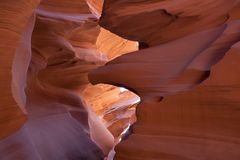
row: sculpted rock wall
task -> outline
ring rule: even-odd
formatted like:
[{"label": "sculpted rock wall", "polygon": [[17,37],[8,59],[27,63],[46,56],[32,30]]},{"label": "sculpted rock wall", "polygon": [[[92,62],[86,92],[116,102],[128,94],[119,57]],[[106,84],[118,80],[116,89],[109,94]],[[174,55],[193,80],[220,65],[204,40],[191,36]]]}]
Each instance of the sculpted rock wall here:
[{"label": "sculpted rock wall", "polygon": [[240,130],[239,123],[239,78],[238,74],[239,70],[237,66],[240,57],[239,53],[235,51],[231,51],[225,56],[223,60],[212,69],[210,77],[194,90],[187,92],[183,92],[177,95],[165,97],[163,100],[159,101],[150,100],[141,102],[137,109],[138,122],[132,126],[132,133],[129,138],[118,145],[116,149],[117,153],[115,159],[133,160],[138,159],[164,159],[193,160],[214,159],[223,160],[227,159],[236,160],[240,158],[239,134]]},{"label": "sculpted rock wall", "polygon": [[[70,0],[32,0],[11,0],[7,2],[0,1],[0,33],[1,37],[0,52],[0,160],[73,160],[77,159],[88,160],[112,159],[114,151],[113,146],[122,141],[117,147],[115,159],[124,160],[161,159],[184,160],[210,160],[214,159],[223,160],[229,159],[234,160],[240,159],[239,142],[239,79],[238,72],[240,29],[240,0],[234,0],[184,0],[180,1],[176,0],[131,0]],[[136,107],[140,100],[136,93],[142,98],[140,104]]]},{"label": "sculpted rock wall", "polygon": [[[132,134],[124,141],[117,146],[115,159],[127,160],[146,159],[197,159],[201,160],[206,159],[225,159],[229,158],[235,160],[240,159],[239,148],[239,136],[240,129],[237,124],[239,120],[239,112],[235,110],[239,102],[236,98],[238,94],[238,77],[236,76],[239,67],[235,65],[235,69],[230,69],[235,62],[239,58],[237,53],[228,53],[225,59],[210,72],[211,67],[220,61],[231,47],[233,45],[239,41],[239,12],[237,12],[238,0],[231,3],[224,1],[183,1],[179,2],[175,1],[135,1],[130,3],[129,1],[115,1],[107,0],[104,4],[103,16],[101,17],[100,25],[123,37],[134,40],[139,41],[141,50],[119,57],[109,62],[104,66],[92,71],[89,76],[91,83],[104,83],[113,84],[126,87],[140,95],[142,101],[137,108],[137,121],[131,128]],[[144,17],[147,20],[141,23],[140,19]],[[203,84],[195,89],[196,85],[203,83]],[[141,11],[138,7],[144,8]],[[234,112],[234,116],[230,114]],[[227,68],[232,71],[227,71]]]},{"label": "sculpted rock wall", "polygon": [[115,138],[115,143],[118,143],[120,137],[121,138],[122,133],[129,125],[134,123],[136,118],[135,117],[135,112],[136,104],[139,103],[140,99],[136,94],[125,89],[114,86],[103,84],[99,84],[92,86],[90,85],[84,90],[82,95],[88,105],[91,106],[92,110],[97,114],[104,123],[105,125],[113,135]]},{"label": "sculpted rock wall", "polygon": [[[25,122],[26,118],[23,112],[24,112],[25,98],[22,92],[24,87],[26,83],[24,80],[26,77],[26,71],[29,61],[29,37],[31,34],[32,26],[34,22],[31,17],[33,17],[35,8],[36,8],[40,0],[21,0],[17,1],[11,0],[7,3],[1,0],[0,5],[1,14],[0,19],[1,23],[0,28],[1,41],[0,48],[1,52],[0,57],[0,91],[0,105],[1,109],[0,116],[1,117],[0,124],[0,139],[4,138],[8,135],[16,131]],[[24,58],[20,59],[18,63],[16,59],[20,56],[24,56]],[[29,28],[28,31],[24,28]],[[15,71],[17,67],[19,70]]]},{"label": "sculpted rock wall", "polygon": [[[24,1],[19,2],[19,4],[12,1],[8,4],[1,2],[2,19],[3,23],[2,28],[3,38],[1,60],[2,60],[1,85],[3,92],[1,92],[1,133],[0,149],[1,159],[5,160],[20,159],[28,160],[47,159],[51,160],[84,159],[103,159],[112,148],[115,142],[114,137],[107,127],[111,125],[112,121],[116,122],[125,118],[128,120],[122,125],[118,125],[112,132],[117,132],[115,136],[117,138],[124,129],[123,126],[129,124],[134,112],[118,118],[118,114],[110,116],[109,120],[103,121],[94,109],[95,106],[91,106],[86,103],[92,98],[85,98],[83,95],[84,91],[89,85],[87,74],[91,70],[105,63],[113,58],[138,49],[138,46],[136,42],[126,40],[103,29],[97,23],[99,17],[101,13],[102,5],[102,1],[87,1],[83,0],[65,1],[43,0],[39,5],[39,1],[34,2]],[[110,109],[109,104],[105,105],[101,104],[106,113]],[[122,98],[119,96],[114,102],[114,104]],[[122,104],[128,107],[131,102]],[[108,45],[109,41],[114,43]],[[105,124],[109,121],[109,125]],[[96,96],[96,93],[91,96]]]},{"label": "sculpted rock wall", "polygon": [[[73,46],[74,40],[82,31],[83,37],[86,32],[93,32],[93,37],[86,37],[86,44],[91,49],[94,44],[100,28],[96,24],[97,19],[91,14],[85,1],[67,3],[58,4],[52,1],[42,1],[37,10],[36,21],[33,33],[31,33],[32,29],[26,26],[26,33],[23,33],[23,40],[19,41],[19,46],[16,50],[16,56],[13,66],[13,83],[19,91],[23,91],[25,87],[24,84],[28,78],[28,84],[26,91],[27,97],[27,103],[23,105],[26,109],[28,119],[21,129],[20,129],[13,134],[4,139],[0,143],[0,147],[1,159],[27,159],[31,160],[36,159],[102,159],[106,150],[110,150],[113,142],[113,138],[106,128],[105,131],[103,125],[93,118],[97,117],[87,111],[77,93],[77,89],[88,83],[86,75],[88,69],[94,67],[94,64],[84,59],[77,58],[77,54]],[[105,140],[103,143],[97,142],[97,146],[93,141],[97,139],[91,133],[97,132],[103,136]],[[20,15],[26,18],[25,9],[33,12],[34,8],[31,9],[27,8],[32,3],[25,1],[26,7],[19,8],[25,15]],[[92,120],[91,126],[97,123],[99,127],[94,129],[93,131],[89,131],[89,124]],[[82,120],[78,122],[72,117],[81,115]],[[72,11],[71,7],[76,7],[77,12],[81,12],[76,14],[68,11]],[[31,64],[29,66],[31,51],[31,47],[33,48]],[[84,69],[78,71],[80,63]],[[68,76],[75,73],[74,79]],[[28,77],[26,79],[26,74],[29,67]],[[81,38],[78,43],[82,44]],[[7,126],[2,130],[10,128]],[[26,19],[19,19],[20,22]],[[22,92],[18,95],[22,96]],[[19,26],[24,29],[24,26]],[[18,83],[21,88],[18,88]],[[14,152],[11,150],[18,150]]]},{"label": "sculpted rock wall", "polygon": [[149,46],[153,46],[174,40],[178,38],[210,28],[222,24],[227,21],[228,17],[228,13],[232,8],[236,6],[239,1],[237,0],[229,0],[231,1],[221,0],[217,1],[213,0],[208,0],[204,1],[198,0],[193,1],[187,0],[182,1],[174,0],[169,1],[167,0],[151,1],[133,0],[135,1],[122,0],[118,1],[112,0],[105,0],[104,3],[103,12],[102,16],[100,20],[100,25],[116,34],[120,35],[125,38],[145,43]]}]

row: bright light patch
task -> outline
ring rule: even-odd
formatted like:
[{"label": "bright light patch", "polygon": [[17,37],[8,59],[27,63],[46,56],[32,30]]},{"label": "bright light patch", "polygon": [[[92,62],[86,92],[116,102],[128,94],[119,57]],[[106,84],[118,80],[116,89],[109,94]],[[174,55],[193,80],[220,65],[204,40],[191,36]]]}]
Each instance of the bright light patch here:
[{"label": "bright light patch", "polygon": [[129,90],[127,90],[127,89],[123,87],[119,87],[121,93]]},{"label": "bright light patch", "polygon": [[128,125],[121,134],[121,136],[125,134],[129,129],[130,128],[130,124],[128,124]]},{"label": "bright light patch", "polygon": [[131,104],[136,104],[140,102],[141,98],[140,100],[140,97],[136,97],[138,98]]}]

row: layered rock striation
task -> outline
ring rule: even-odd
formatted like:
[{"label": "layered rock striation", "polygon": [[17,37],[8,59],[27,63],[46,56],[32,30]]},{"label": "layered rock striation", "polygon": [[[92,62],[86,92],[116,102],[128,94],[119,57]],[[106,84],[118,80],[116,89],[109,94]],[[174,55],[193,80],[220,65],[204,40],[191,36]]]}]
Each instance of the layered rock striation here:
[{"label": "layered rock striation", "polygon": [[7,160],[89,160],[112,159],[116,150],[115,160],[159,160],[163,159],[180,160],[240,160],[239,132],[239,79],[238,72],[240,29],[240,0],[194,0],[161,0],[157,1],[151,0],[103,0],[32,0],[0,1],[0,32],[1,38],[0,51],[0,160]]}]

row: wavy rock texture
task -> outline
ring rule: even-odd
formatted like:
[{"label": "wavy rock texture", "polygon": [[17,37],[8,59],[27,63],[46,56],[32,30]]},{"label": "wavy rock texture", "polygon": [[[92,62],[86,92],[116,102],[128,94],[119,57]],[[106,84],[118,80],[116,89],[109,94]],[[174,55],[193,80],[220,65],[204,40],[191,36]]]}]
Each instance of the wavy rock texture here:
[{"label": "wavy rock texture", "polygon": [[[138,46],[136,42],[131,42],[115,35],[99,27],[97,22],[100,11],[101,5],[100,1],[65,1],[43,0],[36,10],[35,10],[39,2],[19,1],[19,4],[14,2],[7,4],[1,2],[2,20],[6,26],[2,25],[3,38],[5,42],[2,43],[3,57],[2,70],[1,74],[7,74],[1,77],[1,85],[3,92],[1,92],[1,136],[0,149],[1,159],[5,160],[14,159],[34,160],[41,159],[57,160],[78,159],[102,159],[112,149],[114,142],[114,137],[108,130],[103,122],[81,98],[83,90],[89,85],[87,73],[94,68],[119,55],[136,50]],[[105,41],[116,41],[115,44],[104,46]],[[13,92],[11,92],[11,71],[12,73],[12,84]],[[18,103],[19,108],[13,98],[13,96]],[[131,112],[130,118],[134,114]],[[18,24],[16,21],[23,22]]]},{"label": "wavy rock texture", "polygon": [[89,85],[83,92],[83,97],[88,105],[91,106],[92,110],[101,118],[105,125],[115,138],[115,143],[118,143],[119,139],[119,138],[123,137],[121,135],[124,129],[128,127],[129,125],[134,123],[136,119],[135,114],[136,104],[139,103],[140,99],[136,94],[127,90],[114,86],[103,84],[98,84],[100,85],[95,85],[93,86]]},{"label": "wavy rock texture", "polygon": [[[1,82],[0,87],[0,103],[1,110],[0,115],[1,118],[0,123],[0,137],[1,139],[14,132],[26,121],[26,117],[23,113],[24,109],[25,98],[22,93],[26,82],[26,72],[29,62],[30,51],[29,45],[30,41],[29,36],[31,37],[31,31],[33,26],[33,22],[31,17],[34,15],[34,11],[38,4],[40,0],[24,0],[14,1],[12,0],[7,3],[3,1],[0,2],[0,8],[1,12],[0,19],[1,23],[0,28],[1,41],[0,48],[1,52],[0,57],[0,78]],[[17,62],[17,56],[25,56],[21,59]],[[14,100],[13,95],[16,99]],[[22,110],[19,108],[21,106]]]},{"label": "wavy rock texture", "polygon": [[[162,0],[158,1],[148,1],[136,0],[132,1],[124,0],[117,1],[111,0],[105,0],[104,2],[103,13],[100,21],[100,25],[115,33],[119,34],[125,38],[135,40],[140,42],[145,43],[149,46],[153,46],[167,42],[178,38],[184,36],[210,28],[223,23],[228,19],[228,13],[232,8],[236,6],[239,1],[237,0],[233,0],[229,1],[223,0],[218,1],[210,0],[203,1],[199,0],[192,1],[188,0],[180,1],[176,0],[166,1]],[[145,20],[143,24],[143,20]]]},{"label": "wavy rock texture", "polygon": [[[222,160],[229,159],[236,160],[240,158],[239,134],[240,128],[238,123],[240,114],[239,109],[239,78],[238,74],[239,68],[232,70],[233,67],[237,65],[240,57],[238,53],[230,51],[225,57],[223,61],[222,61],[212,69],[210,78],[204,82],[194,90],[189,92],[183,92],[177,95],[166,97],[161,101],[143,101],[138,107],[138,111],[137,115],[138,119],[137,123],[132,127],[132,134],[127,140],[122,142],[116,149],[117,152],[116,159],[173,159],[188,160],[192,159],[196,160],[211,159],[217,159]],[[225,76],[223,77],[223,72]]]},{"label": "wavy rock texture", "polygon": [[240,160],[239,100],[239,84],[238,67],[240,44],[240,0],[234,0],[184,0],[180,1],[176,0],[130,0],[41,0],[11,0],[7,2],[0,1],[0,33],[1,37],[0,52],[0,160],[88,160],[113,159],[116,150],[115,160],[160,160],[164,159],[173,160]]},{"label": "wavy rock texture", "polygon": [[[235,98],[238,93],[238,78],[236,75],[239,67],[235,65],[236,69],[230,69],[239,57],[236,53],[229,53],[225,59],[210,72],[211,67],[221,60],[230,48],[239,41],[239,15],[237,1],[230,3],[227,1],[180,1],[137,1],[132,2],[124,1],[116,1],[106,0],[104,4],[103,16],[101,17],[100,25],[115,33],[128,39],[139,41],[141,50],[117,58],[108,63],[104,66],[91,72],[90,79],[94,84],[99,83],[104,83],[113,84],[126,87],[140,95],[142,101],[137,108],[137,121],[131,128],[132,133],[126,141],[124,141],[117,146],[115,159],[127,160],[148,159],[228,159],[236,160],[240,158],[239,149],[239,136],[240,129],[238,124],[239,118],[238,105],[239,101]],[[209,79],[196,89],[189,91],[205,80],[210,75]],[[140,23],[142,18],[148,19],[144,23]],[[144,8],[141,11],[138,7]],[[229,68],[230,72],[225,68]]]}]

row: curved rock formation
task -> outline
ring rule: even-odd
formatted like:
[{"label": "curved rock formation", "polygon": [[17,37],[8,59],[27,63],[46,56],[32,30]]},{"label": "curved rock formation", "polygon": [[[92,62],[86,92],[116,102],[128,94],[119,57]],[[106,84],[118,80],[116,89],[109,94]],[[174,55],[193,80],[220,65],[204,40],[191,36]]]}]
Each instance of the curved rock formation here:
[{"label": "curved rock formation", "polygon": [[147,0],[70,0],[21,0],[15,1],[11,0],[7,2],[0,2],[0,33],[1,37],[0,52],[0,160],[88,160],[113,159],[116,150],[115,160],[159,160],[163,159],[180,160],[228,160],[240,160],[239,132],[239,79],[238,72],[240,29],[240,0],[234,0],[181,0]]},{"label": "curved rock formation", "polygon": [[[114,136],[107,130],[107,126],[95,113],[86,103],[88,99],[82,100],[82,92],[89,85],[87,73],[91,70],[111,59],[125,53],[137,50],[137,43],[126,40],[99,27],[97,21],[100,15],[101,9],[101,5],[100,1],[63,1],[45,0],[37,7],[39,0],[35,3],[27,1],[22,1],[20,7],[11,7],[18,4],[14,3],[6,5],[1,1],[3,14],[2,16],[3,21],[2,32],[7,31],[5,35],[15,32],[15,26],[17,34],[10,37],[4,36],[6,43],[1,44],[4,52],[2,60],[7,61],[3,65],[1,74],[6,74],[6,76],[1,76],[2,97],[1,126],[1,138],[0,147],[1,159],[22,159],[26,160],[45,159],[103,159],[104,155],[106,156],[112,148],[114,143]],[[11,16],[16,16],[17,12],[22,12],[14,19],[23,23],[11,24]],[[114,129],[117,138],[123,129],[118,130],[122,125]],[[108,40],[115,41],[115,44],[105,46]],[[131,112],[126,123],[130,123],[131,116],[135,113]],[[14,103],[13,96],[18,103],[19,107]],[[11,71],[12,75],[12,90],[11,87]],[[17,152],[11,151],[17,148]],[[117,117],[117,115],[113,115],[112,118]],[[8,151],[8,147],[13,149]]]},{"label": "curved rock formation", "polygon": [[[1,118],[0,123],[0,137],[1,139],[14,132],[25,122],[26,118],[24,114],[23,115],[24,109],[25,98],[22,92],[26,83],[26,71],[28,64],[30,54],[29,52],[30,48],[29,47],[30,43],[29,36],[31,36],[31,31],[34,23],[31,17],[33,17],[35,8],[38,6],[39,0],[22,0],[18,1],[10,1],[7,3],[3,1],[0,2],[0,6],[1,14],[0,19],[1,23],[0,27],[1,43],[0,48],[1,52],[0,57],[0,69],[1,67],[0,75],[0,79],[1,83],[0,88],[1,92],[0,93],[1,110],[0,115]],[[22,59],[18,59],[19,56],[25,56]],[[14,100],[13,95],[15,98]]]},{"label": "curved rock formation", "polygon": [[[238,137],[240,131],[236,122],[239,120],[238,116],[231,117],[228,113],[233,111],[236,106],[230,104],[239,102],[227,97],[220,91],[226,87],[237,95],[238,84],[233,84],[227,83],[219,85],[217,81],[221,81],[221,73],[229,76],[230,81],[238,78],[230,76],[238,73],[226,73],[216,68],[213,73],[218,74],[218,78],[212,77],[212,84],[208,85],[209,80],[205,82],[207,84],[203,87],[188,93],[187,91],[194,88],[198,84],[202,82],[209,77],[211,66],[216,64],[235,43],[239,41],[239,15],[233,5],[225,1],[205,2],[195,2],[188,1],[171,3],[167,1],[157,2],[135,1],[131,3],[127,1],[114,1],[108,0],[105,4],[100,24],[115,33],[127,38],[138,41],[144,44],[146,49],[127,54],[113,60],[105,66],[91,72],[90,79],[94,84],[99,83],[104,83],[113,84],[126,87],[137,93],[141,97],[142,101],[137,109],[137,121],[131,129],[132,133],[129,138],[121,143],[117,148],[117,152],[116,159],[132,160],[139,159],[222,159],[228,158],[236,160],[240,158],[239,150]],[[145,17],[147,19],[160,16],[159,22],[147,21],[141,25],[139,19]],[[209,17],[205,17],[212,7],[220,11],[214,13]],[[162,28],[151,35],[153,26]],[[180,26],[181,23],[187,25],[186,27],[171,29],[175,25]],[[172,13],[177,10],[181,13],[179,17],[174,17]],[[231,129],[224,129],[223,123],[231,125]],[[232,63],[229,59],[224,66],[227,68]],[[141,10],[133,9],[144,5],[146,9]],[[197,12],[205,5],[206,12]],[[217,96],[225,98],[219,100]],[[217,102],[218,106],[213,108]],[[178,93],[181,95],[172,96]],[[228,97],[235,97],[233,94]],[[231,151],[226,148],[233,148]],[[209,23],[210,18],[213,23]],[[224,156],[220,154],[224,151]],[[192,16],[187,18],[185,15]],[[214,95],[215,91],[219,94]]]},{"label": "curved rock formation", "polygon": [[129,138],[118,145],[117,150],[116,159],[126,159],[130,160],[141,159],[167,159],[192,160],[215,159],[222,160],[229,159],[236,160],[240,158],[240,141],[239,136],[240,128],[238,123],[239,121],[239,78],[238,74],[239,68],[232,70],[238,63],[240,56],[237,52],[229,52],[221,62],[213,68],[209,79],[192,91],[188,92],[184,92],[177,95],[167,97],[159,102],[154,100],[143,102],[137,107],[138,111],[137,115],[138,121],[133,127],[132,134]]}]

